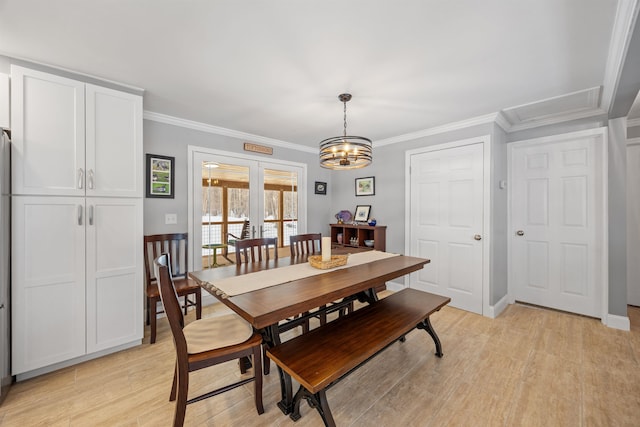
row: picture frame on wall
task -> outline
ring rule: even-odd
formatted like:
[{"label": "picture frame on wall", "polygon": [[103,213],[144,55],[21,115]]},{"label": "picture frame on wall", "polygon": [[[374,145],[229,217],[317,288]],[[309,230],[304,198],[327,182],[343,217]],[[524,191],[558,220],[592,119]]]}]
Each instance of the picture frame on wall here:
[{"label": "picture frame on wall", "polygon": [[175,198],[174,186],[175,178],[175,158],[173,157],[151,154],[146,154],[146,198]]},{"label": "picture frame on wall", "polygon": [[354,220],[357,222],[367,222],[368,220],[370,215],[371,205],[357,205],[356,208],[354,216]]},{"label": "picture frame on wall", "polygon": [[355,196],[368,196],[375,195],[375,177],[371,176],[373,177],[369,177],[357,178],[355,180]]},{"label": "picture frame on wall", "polygon": [[326,195],[327,193],[327,183],[325,182],[320,182],[316,181],[315,184],[315,194]]}]

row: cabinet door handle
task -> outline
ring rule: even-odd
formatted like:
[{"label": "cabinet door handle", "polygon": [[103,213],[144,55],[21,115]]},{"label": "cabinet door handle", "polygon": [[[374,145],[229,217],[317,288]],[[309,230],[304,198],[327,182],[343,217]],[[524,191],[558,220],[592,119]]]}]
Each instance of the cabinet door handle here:
[{"label": "cabinet door handle", "polygon": [[90,189],[94,189],[94,173],[92,169],[89,169],[88,174],[88,188]]},{"label": "cabinet door handle", "polygon": [[83,184],[84,178],[84,172],[82,168],[79,168],[78,171],[78,188],[81,189],[83,188],[84,182]]},{"label": "cabinet door handle", "polygon": [[95,206],[91,205],[89,207],[89,225],[93,225],[94,211],[94,207]]},{"label": "cabinet door handle", "polygon": [[78,225],[82,226],[82,214],[83,208],[82,210],[82,205],[78,205]]}]

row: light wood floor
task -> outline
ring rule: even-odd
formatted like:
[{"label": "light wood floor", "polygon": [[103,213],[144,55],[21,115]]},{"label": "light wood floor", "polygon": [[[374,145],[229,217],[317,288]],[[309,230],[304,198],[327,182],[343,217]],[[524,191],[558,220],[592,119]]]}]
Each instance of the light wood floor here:
[{"label": "light wood floor", "polygon": [[[328,397],[337,426],[640,426],[640,308],[629,308],[633,331],[625,332],[604,327],[598,320],[521,305],[512,305],[497,319],[490,319],[448,307],[432,316],[432,322],[443,343],[444,358],[435,358],[433,342],[424,331],[413,331],[404,343],[395,344],[329,391]],[[158,343],[148,345],[148,327],[145,345],[13,385],[0,410],[0,426],[170,426],[175,406],[168,401],[174,360],[172,339],[165,321],[159,321]],[[251,384],[187,407],[186,426],[322,426],[320,418],[306,403],[302,403],[302,418],[295,424],[278,410],[279,386],[275,371],[265,379],[264,395],[265,413],[258,417],[253,404]],[[197,393],[240,376],[235,361],[197,373],[192,377],[191,392]],[[223,312],[219,303],[204,309],[208,317]]]}]

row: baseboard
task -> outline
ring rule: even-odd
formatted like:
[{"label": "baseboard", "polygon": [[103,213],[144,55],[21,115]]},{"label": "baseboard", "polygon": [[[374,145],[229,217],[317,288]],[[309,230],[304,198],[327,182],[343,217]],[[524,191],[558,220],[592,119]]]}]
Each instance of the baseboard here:
[{"label": "baseboard", "polygon": [[489,307],[489,311],[486,316],[487,317],[491,318],[495,318],[501,314],[507,307],[509,304],[509,298],[508,294],[504,296],[494,305]]},{"label": "baseboard", "polygon": [[19,382],[25,380],[48,373],[83,362],[105,356],[106,355],[124,350],[133,347],[137,346],[142,344],[142,340],[134,340],[134,341],[114,347],[79,357],[54,364],[16,375],[16,381]]},{"label": "baseboard", "polygon": [[626,316],[622,316],[610,314],[607,314],[606,319],[602,322],[608,327],[625,331],[630,331],[630,319]]},{"label": "baseboard", "polygon": [[386,282],[387,289],[395,292],[405,288],[404,284],[398,283],[399,282],[388,281],[390,282]]}]

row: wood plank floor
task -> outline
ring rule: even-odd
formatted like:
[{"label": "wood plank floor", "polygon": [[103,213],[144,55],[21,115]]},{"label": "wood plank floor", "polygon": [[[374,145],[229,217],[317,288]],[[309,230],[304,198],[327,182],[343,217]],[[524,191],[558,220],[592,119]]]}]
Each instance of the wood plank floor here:
[{"label": "wood plank floor", "polygon": [[[431,318],[443,344],[444,358],[435,358],[433,342],[424,331],[413,331],[404,343],[395,344],[327,392],[337,426],[640,426],[640,308],[628,308],[633,331],[625,332],[607,328],[595,319],[522,305],[511,305],[495,320],[447,307]],[[166,321],[159,320],[158,343],[148,345],[148,327],[145,343],[141,346],[13,385],[0,410],[0,426],[168,426],[172,423],[174,407],[168,400],[174,363],[173,344]],[[275,407],[279,397],[279,385],[275,372],[265,378],[264,396],[265,414],[258,416],[253,405],[251,384],[187,407],[186,426],[322,426],[320,418],[306,403],[302,403],[302,418],[295,424]],[[229,363],[199,372],[191,378],[191,393],[197,393],[240,376],[236,362]],[[205,308],[205,316],[217,316],[225,310],[219,303]]]}]

